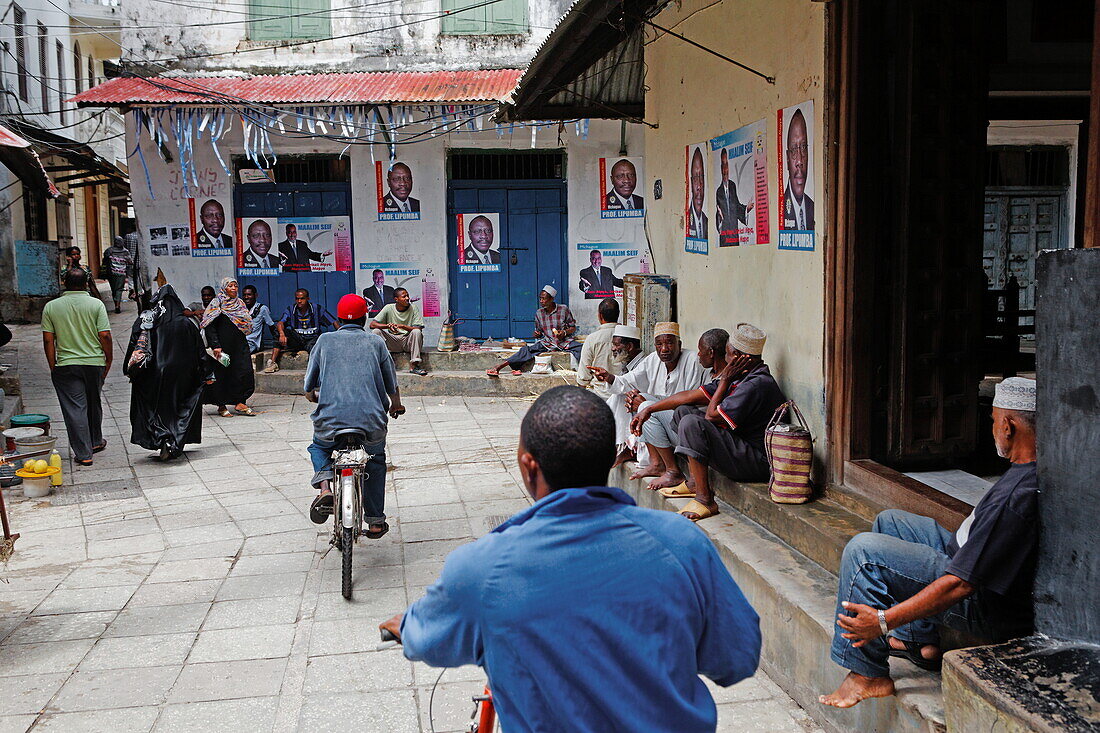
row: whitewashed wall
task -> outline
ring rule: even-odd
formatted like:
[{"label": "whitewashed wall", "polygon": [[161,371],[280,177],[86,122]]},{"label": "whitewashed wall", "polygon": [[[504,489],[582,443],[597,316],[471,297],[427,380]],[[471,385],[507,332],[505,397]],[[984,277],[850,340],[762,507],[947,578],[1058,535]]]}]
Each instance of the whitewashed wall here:
[{"label": "whitewashed wall", "polygon": [[[446,156],[448,148],[531,149],[530,130],[517,128],[514,134],[499,138],[495,130],[442,136],[399,148],[399,159],[409,164],[414,170],[414,196],[421,201],[422,219],[414,222],[377,222],[374,160],[388,161],[388,151],[382,146],[365,146],[350,148],[353,232],[357,292],[371,285],[371,271],[359,268],[360,263],[412,261],[432,270],[441,286],[440,303],[445,314],[449,296],[447,252],[446,187]],[[620,145],[620,123],[592,121],[587,141],[580,138],[569,125],[561,138],[565,146],[568,196],[568,269],[564,286],[583,333],[595,329],[597,300],[585,300],[577,288],[577,273],[589,264],[589,252],[577,249],[577,242],[606,242],[646,251],[645,233],[641,220],[600,219],[599,198],[607,183],[598,181],[598,157],[617,155]],[[150,225],[188,222],[187,200],[177,163],[164,164],[146,137],[141,144],[153,183],[154,199],[150,194],[140,162],[133,156],[130,161],[134,208],[143,237]],[[198,289],[235,272],[232,257],[167,257],[150,257],[152,275],[159,266],[186,302],[198,298]],[[196,163],[201,180],[201,187],[190,195],[200,199],[214,197],[230,202],[232,183],[206,142],[195,145]],[[278,154],[339,153],[342,146],[325,140],[293,141],[275,139]],[[224,158],[242,153],[239,123],[219,147]],[[558,148],[556,128],[540,130],[535,141],[538,148]],[[641,131],[629,126],[627,141],[631,156],[643,156]],[[435,344],[442,318],[428,319],[427,343]],[[127,133],[131,150],[133,145],[133,128],[128,122]],[[645,194],[646,181],[639,180],[638,193]],[[532,315],[538,303],[531,303]],[[287,304],[271,304],[281,309]]]}]

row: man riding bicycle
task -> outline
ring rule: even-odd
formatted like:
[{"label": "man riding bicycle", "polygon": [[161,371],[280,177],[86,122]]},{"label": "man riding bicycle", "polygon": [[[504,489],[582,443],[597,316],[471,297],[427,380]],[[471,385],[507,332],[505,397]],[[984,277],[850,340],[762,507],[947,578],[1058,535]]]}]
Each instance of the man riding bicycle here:
[{"label": "man riding bicycle", "polygon": [[605,402],[589,391],[564,385],[548,391],[535,401],[522,422],[517,458],[524,485],[536,502],[476,542],[459,547],[448,556],[440,578],[403,614],[380,625],[403,641],[406,658],[444,667],[477,664],[485,668],[503,731],[630,732],[641,731],[714,732],[718,710],[700,674],[726,687],[754,674],[760,651],[759,620],[702,531],[675,513],[642,509],[623,491],[605,485],[615,456],[615,421]]},{"label": "man riding bicycle", "polygon": [[337,306],[338,330],[320,335],[310,356],[304,384],[307,399],[318,404],[311,416],[314,424],[314,438],[308,449],[315,474],[311,483],[320,491],[310,506],[310,518],[314,523],[323,524],[332,513],[334,500],[330,485],[332,474],[332,456],[338,432],[350,430],[360,430],[365,436],[363,449],[372,456],[366,468],[369,477],[363,483],[362,505],[368,538],[378,539],[388,531],[384,509],[386,468],[385,447],[388,415],[396,418],[406,411],[401,403],[395,368],[384,339],[365,330],[367,303],[360,295],[348,294],[341,298]]}]

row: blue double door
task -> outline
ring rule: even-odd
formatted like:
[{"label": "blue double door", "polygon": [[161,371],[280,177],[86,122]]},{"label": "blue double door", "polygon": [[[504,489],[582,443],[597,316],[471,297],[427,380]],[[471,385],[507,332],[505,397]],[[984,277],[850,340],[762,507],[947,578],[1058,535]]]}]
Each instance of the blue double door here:
[{"label": "blue double door", "polygon": [[[350,187],[345,183],[265,183],[261,184],[238,184],[234,190],[234,216],[247,220],[258,217],[294,217],[351,216]],[[238,282],[242,289],[247,283],[257,288],[259,302],[267,304],[276,320],[294,301],[294,292],[301,287],[310,291],[311,301],[323,305],[334,315],[337,303],[342,296],[355,291],[354,271],[316,272],[282,272],[277,276],[250,276],[247,270],[238,270]],[[284,239],[282,231],[273,231],[272,253],[278,255],[278,242]]]},{"label": "blue double door", "polygon": [[[566,187],[564,180],[465,181],[453,180],[448,182],[448,246],[450,309],[463,322],[456,329],[456,335],[481,339],[513,336],[531,340],[534,312],[538,307],[537,295],[544,285],[551,284],[560,291],[556,302],[568,304]],[[495,236],[500,250],[501,272],[463,274],[458,271],[457,214],[498,213],[500,224]]]}]

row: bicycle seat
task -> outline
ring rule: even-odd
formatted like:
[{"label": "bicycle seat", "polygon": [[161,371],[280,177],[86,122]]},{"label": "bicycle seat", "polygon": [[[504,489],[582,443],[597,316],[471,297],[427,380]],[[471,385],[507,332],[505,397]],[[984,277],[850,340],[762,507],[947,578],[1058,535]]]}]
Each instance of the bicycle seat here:
[{"label": "bicycle seat", "polygon": [[338,446],[345,446],[353,444],[357,444],[361,445],[366,442],[366,432],[360,429],[354,428],[346,428],[337,431],[333,439]]}]

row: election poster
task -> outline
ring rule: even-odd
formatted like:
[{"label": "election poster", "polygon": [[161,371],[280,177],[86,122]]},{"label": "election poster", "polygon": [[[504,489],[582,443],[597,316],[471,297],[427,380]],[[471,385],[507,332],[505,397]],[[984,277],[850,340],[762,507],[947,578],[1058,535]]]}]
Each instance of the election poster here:
[{"label": "election poster", "polygon": [[713,229],[720,247],[770,243],[766,150],[767,120],[761,120],[710,140],[711,180],[716,182],[715,193]]},{"label": "election poster", "polygon": [[706,162],[710,143],[699,143],[686,146],[685,178],[686,184],[685,207],[685,252],[709,255],[709,223],[706,211],[708,205],[706,199],[709,186]]},{"label": "election poster", "polygon": [[600,209],[602,218],[628,218],[643,217],[645,213],[645,205],[643,197],[635,192],[643,178],[643,159],[639,157],[600,157],[599,162],[599,183],[601,195]]},{"label": "election poster", "polygon": [[471,213],[457,215],[457,251],[459,274],[472,274],[501,272],[501,257],[499,249],[499,213]]},{"label": "election poster", "polygon": [[[371,284],[361,292],[368,303],[368,314],[375,317],[384,306],[394,302],[395,291],[402,288],[409,292],[411,304],[421,303],[423,295],[422,270],[419,262],[401,261],[389,262],[364,262],[359,264],[360,270],[370,271]],[[429,315],[422,309],[422,315]]]},{"label": "election poster", "polygon": [[815,211],[812,163],[813,159],[814,131],[813,101],[812,100],[777,111],[778,125],[779,208],[780,214],[779,220],[778,249],[812,251],[815,247]]},{"label": "election poster", "polygon": [[229,201],[215,198],[199,199],[187,198],[190,224],[191,255],[195,257],[204,256],[230,256],[234,254],[234,239],[227,229],[227,224],[233,221],[227,214],[230,209]]},{"label": "election poster", "polygon": [[413,197],[413,172],[411,166],[404,162],[396,161],[386,171],[381,161],[375,161],[376,178],[377,216],[379,221],[415,221],[421,218],[419,198]]},{"label": "election poster", "polygon": [[581,269],[578,275],[578,289],[583,294],[585,299],[602,299],[612,297],[621,297],[623,285],[622,276],[627,273],[644,272],[642,268],[648,264],[642,260],[640,251],[635,244],[582,242],[577,244],[577,250],[588,252],[589,266]]},{"label": "election poster", "polygon": [[346,216],[323,217],[253,217],[236,219],[237,268],[254,276],[275,276],[285,272],[319,272],[350,271],[352,267],[352,244],[350,218]]}]

